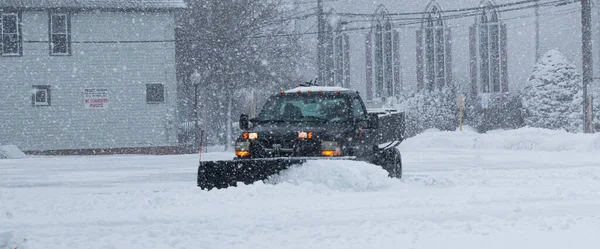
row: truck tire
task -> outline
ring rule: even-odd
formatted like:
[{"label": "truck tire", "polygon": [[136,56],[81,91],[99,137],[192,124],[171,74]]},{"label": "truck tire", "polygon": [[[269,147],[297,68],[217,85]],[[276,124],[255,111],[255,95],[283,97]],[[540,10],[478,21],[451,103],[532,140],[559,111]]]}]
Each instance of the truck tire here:
[{"label": "truck tire", "polygon": [[397,148],[388,148],[388,149],[382,150],[377,151],[374,155],[372,163],[381,167],[388,172],[388,177],[393,178],[402,179],[402,164],[401,155]]},{"label": "truck tire", "polygon": [[401,179],[402,177],[402,166],[401,153],[395,148],[394,148],[389,151],[391,151],[388,155],[388,157],[386,161],[389,174],[390,177],[393,178]]}]

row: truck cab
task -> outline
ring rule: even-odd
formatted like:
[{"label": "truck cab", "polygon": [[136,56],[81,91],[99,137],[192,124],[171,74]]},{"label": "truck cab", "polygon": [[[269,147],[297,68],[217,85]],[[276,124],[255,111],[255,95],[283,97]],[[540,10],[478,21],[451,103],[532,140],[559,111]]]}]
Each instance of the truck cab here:
[{"label": "truck cab", "polygon": [[285,157],[353,157],[358,159],[367,157],[371,154],[373,142],[370,135],[378,128],[378,114],[369,114],[358,92],[338,87],[322,87],[310,86],[295,88],[272,95],[267,101],[258,115],[250,120],[246,115],[242,115],[239,123],[243,133],[237,138],[235,146],[237,159]]}]

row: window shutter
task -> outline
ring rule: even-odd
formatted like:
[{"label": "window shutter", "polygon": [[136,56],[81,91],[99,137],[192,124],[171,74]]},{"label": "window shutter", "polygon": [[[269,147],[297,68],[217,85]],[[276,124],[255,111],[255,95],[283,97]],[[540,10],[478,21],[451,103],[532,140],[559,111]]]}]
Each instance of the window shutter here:
[{"label": "window shutter", "polygon": [[416,31],[416,45],[417,43],[416,52],[416,60],[417,81],[417,89],[420,90],[424,88],[424,68],[423,47],[423,30],[422,29]]},{"label": "window shutter", "polygon": [[23,55],[23,47],[22,28],[22,13],[20,10],[18,13],[17,11],[17,16],[18,34],[18,53],[19,55]]},{"label": "window shutter", "polygon": [[400,59],[399,44],[400,46],[399,37],[399,32],[397,31],[393,31],[393,76],[394,80],[393,87],[393,95],[395,96],[399,95],[402,88],[402,82],[400,74]]},{"label": "window shutter", "polygon": [[71,31],[71,13],[68,13],[67,16],[67,37],[68,51],[67,51],[69,55],[72,54],[72,48]]},{"label": "window shutter", "polygon": [[365,44],[366,72],[366,89],[367,99],[368,101],[372,100],[373,94],[372,89],[373,91],[373,69],[372,64],[373,66],[372,55],[372,31],[371,31],[367,33],[366,38]]},{"label": "window shutter", "polygon": [[508,62],[507,41],[507,31],[506,24],[502,24],[501,26],[500,35],[500,49],[501,63],[500,67],[501,73],[501,82],[502,86],[501,91],[504,92],[508,92],[509,88],[508,73]]},{"label": "window shutter", "polygon": [[471,93],[473,97],[477,96],[478,92],[478,71],[477,64],[478,66],[477,47],[477,36],[476,23],[469,28],[469,43],[470,63]]},{"label": "window shutter", "polygon": [[0,9],[0,57],[3,53],[3,11],[4,10]]},{"label": "window shutter", "polygon": [[347,34],[343,34],[344,44],[344,52],[343,69],[343,86],[349,88],[350,86],[350,46],[349,35]]},{"label": "window shutter", "polygon": [[445,59],[445,71],[446,75],[445,86],[448,87],[452,86],[453,79],[452,60],[452,42],[451,29],[449,28],[445,28]]}]

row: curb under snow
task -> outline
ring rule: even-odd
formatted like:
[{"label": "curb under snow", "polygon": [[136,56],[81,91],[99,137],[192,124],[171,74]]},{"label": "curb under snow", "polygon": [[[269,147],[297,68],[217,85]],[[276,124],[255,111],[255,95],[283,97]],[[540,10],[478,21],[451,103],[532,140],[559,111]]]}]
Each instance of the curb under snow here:
[{"label": "curb under snow", "polygon": [[419,149],[486,149],[546,151],[562,151],[595,152],[600,151],[600,133],[594,134],[572,133],[562,131],[534,128],[522,128],[514,130],[498,130],[492,131],[482,134],[466,129],[462,132],[454,131],[442,132],[444,131],[427,131],[416,136],[406,140],[400,145],[400,149],[410,150]]}]

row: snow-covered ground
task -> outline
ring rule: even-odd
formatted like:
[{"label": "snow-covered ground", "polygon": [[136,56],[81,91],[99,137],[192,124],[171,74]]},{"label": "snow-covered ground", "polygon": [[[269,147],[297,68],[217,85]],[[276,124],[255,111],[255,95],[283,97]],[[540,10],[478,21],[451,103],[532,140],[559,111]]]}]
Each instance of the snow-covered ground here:
[{"label": "snow-covered ground", "polygon": [[[406,141],[401,145],[406,177],[402,180],[389,179],[383,170],[363,162],[332,162],[314,161],[287,171],[265,183],[207,192],[194,186],[198,155],[168,156],[121,155],[117,156],[29,157],[16,160],[0,160],[0,249],[13,248],[73,249],[78,248],[205,248],[209,249],[222,248],[427,248],[487,248],[598,248],[600,241],[600,137],[596,135],[577,135],[533,129],[481,134],[469,132],[428,132]],[[231,158],[229,153],[203,154],[203,160]]]}]

